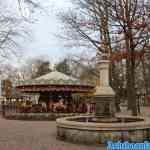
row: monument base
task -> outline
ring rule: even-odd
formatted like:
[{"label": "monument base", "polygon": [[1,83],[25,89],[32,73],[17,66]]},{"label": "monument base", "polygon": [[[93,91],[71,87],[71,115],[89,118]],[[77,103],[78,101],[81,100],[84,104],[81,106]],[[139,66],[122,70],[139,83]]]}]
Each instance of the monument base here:
[{"label": "monument base", "polygon": [[108,118],[115,117],[115,111],[114,98],[115,100],[114,96],[107,97],[105,96],[96,95],[94,98],[94,100],[96,104],[96,110],[95,115],[99,117],[104,117]]}]

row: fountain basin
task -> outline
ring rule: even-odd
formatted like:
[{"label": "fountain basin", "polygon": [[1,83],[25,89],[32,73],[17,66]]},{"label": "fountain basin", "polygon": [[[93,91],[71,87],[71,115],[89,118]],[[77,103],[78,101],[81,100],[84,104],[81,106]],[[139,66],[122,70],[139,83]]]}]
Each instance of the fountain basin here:
[{"label": "fountain basin", "polygon": [[96,144],[103,144],[110,140],[113,141],[121,141],[142,142],[150,139],[150,120],[149,118],[135,117],[127,117],[129,116],[124,117],[108,118],[109,119],[90,116],[76,116],[74,117],[69,117],[61,118],[56,120],[57,126],[57,137],[62,140],[69,141],[75,143]]}]

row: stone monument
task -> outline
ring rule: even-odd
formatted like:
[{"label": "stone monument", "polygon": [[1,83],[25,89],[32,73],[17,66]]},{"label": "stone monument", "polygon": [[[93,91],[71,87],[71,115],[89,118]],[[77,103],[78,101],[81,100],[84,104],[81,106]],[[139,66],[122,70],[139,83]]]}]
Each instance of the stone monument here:
[{"label": "stone monument", "polygon": [[96,111],[95,115],[98,117],[104,117],[109,118],[114,117],[115,111],[114,109],[115,107],[114,103],[115,99],[115,93],[113,89],[111,87],[109,83],[109,62],[110,64],[109,59],[108,61],[104,55],[100,61],[98,61],[98,69],[100,72],[100,85],[96,87],[96,91],[95,93],[94,100],[96,104]]}]

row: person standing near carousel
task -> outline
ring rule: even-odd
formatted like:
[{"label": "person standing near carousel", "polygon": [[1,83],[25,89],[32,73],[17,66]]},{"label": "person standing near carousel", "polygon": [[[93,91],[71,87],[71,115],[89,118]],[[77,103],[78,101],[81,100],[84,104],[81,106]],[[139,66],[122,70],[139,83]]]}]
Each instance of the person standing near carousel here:
[{"label": "person standing near carousel", "polygon": [[3,99],[2,104],[2,117],[6,117],[5,116],[6,109],[5,111],[6,108],[5,105],[5,101]]}]

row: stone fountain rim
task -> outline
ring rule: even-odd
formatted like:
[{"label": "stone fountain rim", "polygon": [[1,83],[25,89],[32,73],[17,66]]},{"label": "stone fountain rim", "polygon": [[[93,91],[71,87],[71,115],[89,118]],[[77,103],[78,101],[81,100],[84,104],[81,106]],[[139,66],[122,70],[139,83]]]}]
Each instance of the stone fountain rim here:
[{"label": "stone fountain rim", "polygon": [[71,121],[67,119],[75,119],[81,117],[93,117],[88,115],[89,116],[80,116],[68,117],[60,118],[56,120],[57,127],[72,129],[79,130],[87,130],[91,131],[89,130],[102,131],[102,130],[104,131],[108,130],[113,131],[123,131],[134,130],[145,129],[150,128],[150,118],[144,117],[139,117],[141,116],[136,117],[132,116],[117,116],[118,118],[121,117],[127,118],[131,118],[135,119],[136,118],[140,119],[144,119],[144,121],[135,122],[121,123],[111,123],[113,124],[107,123],[99,123],[87,122],[83,122]]}]

